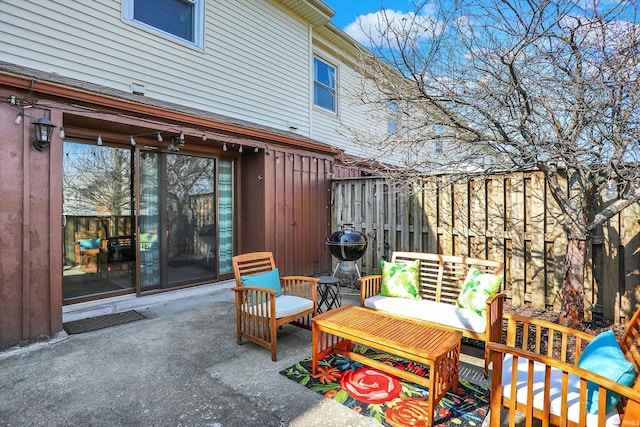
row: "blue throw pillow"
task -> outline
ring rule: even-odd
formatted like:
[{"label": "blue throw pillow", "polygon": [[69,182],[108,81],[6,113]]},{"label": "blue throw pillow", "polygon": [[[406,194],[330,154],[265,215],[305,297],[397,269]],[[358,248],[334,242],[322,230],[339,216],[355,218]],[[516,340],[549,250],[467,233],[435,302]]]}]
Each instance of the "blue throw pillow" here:
[{"label": "blue throw pillow", "polygon": [[[579,367],[590,371],[627,386],[631,386],[636,378],[636,374],[633,364],[626,359],[616,339],[613,331],[609,330],[598,335],[590,342],[581,355],[578,364]],[[598,414],[598,386],[591,382],[587,382],[587,408],[590,413],[594,414]],[[620,399],[620,395],[611,391],[607,391],[606,396],[607,400],[606,407],[606,412],[609,413],[616,405]]]},{"label": "blue throw pillow", "polygon": [[241,276],[242,285],[244,286],[259,287],[272,289],[276,291],[276,297],[277,297],[282,295],[278,269],[277,268],[266,273],[262,273],[253,275]]},{"label": "blue throw pillow", "polygon": [[80,245],[81,250],[94,249],[100,248],[101,244],[101,240],[102,239],[99,238],[95,239],[79,239],[78,241]]}]

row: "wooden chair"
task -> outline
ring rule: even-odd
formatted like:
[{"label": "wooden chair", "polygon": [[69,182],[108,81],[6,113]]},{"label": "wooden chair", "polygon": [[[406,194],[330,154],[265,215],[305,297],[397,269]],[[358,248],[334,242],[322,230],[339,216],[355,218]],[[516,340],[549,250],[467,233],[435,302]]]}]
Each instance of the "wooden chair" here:
[{"label": "wooden chair", "polygon": [[[100,258],[102,253],[106,254],[108,241],[106,239],[102,239],[102,235],[100,230],[89,230],[85,231],[81,231],[75,232],[75,238],[74,247],[76,264],[81,266],[83,270],[89,268],[90,262],[93,258],[95,260],[96,270],[100,271]],[[81,244],[80,240],[93,241],[97,241],[96,247],[86,248]]]},{"label": "wooden chair", "polygon": [[256,252],[233,256],[232,261],[234,276],[237,287],[231,289],[235,294],[238,345],[242,345],[244,338],[271,350],[272,360],[277,361],[277,328],[289,323],[306,329],[311,329],[311,319],[316,313],[317,278],[301,276],[294,276],[280,277],[282,295],[276,297],[277,290],[254,286],[243,286],[241,277],[270,272],[276,268],[273,257],[272,252]]},{"label": "wooden chair", "polygon": [[[635,383],[630,386],[623,385],[578,366],[579,359],[585,348],[595,337],[589,334],[546,321],[515,315],[504,315],[507,321],[506,344],[495,342],[488,343],[493,365],[492,374],[490,416],[490,427],[506,425],[501,419],[501,405],[509,409],[509,426],[515,425],[515,410],[524,413],[527,426],[531,425],[533,419],[541,420],[543,426],[551,425],[576,427],[593,426],[631,426],[640,424],[640,378],[636,376]],[[640,309],[626,325],[626,331],[618,342],[625,357],[632,364],[636,374],[640,374]],[[587,412],[588,383],[594,384],[599,394],[598,415]],[[606,414],[604,394],[609,390],[621,394],[621,400],[613,410]],[[568,351],[568,345],[575,346],[575,352]]]}]

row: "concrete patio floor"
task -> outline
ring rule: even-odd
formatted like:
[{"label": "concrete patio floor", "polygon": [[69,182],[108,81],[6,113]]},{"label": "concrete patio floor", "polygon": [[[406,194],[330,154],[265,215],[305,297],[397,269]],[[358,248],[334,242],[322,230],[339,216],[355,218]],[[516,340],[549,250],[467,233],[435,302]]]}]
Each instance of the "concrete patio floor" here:
[{"label": "concrete patio floor", "polygon": [[[279,371],[309,356],[311,352],[311,332],[288,325],[279,332],[278,361],[272,363],[268,350],[250,343],[236,345],[234,303],[229,284],[210,287],[208,293],[177,299],[167,298],[148,307],[138,297],[138,308],[133,301],[126,309],[137,309],[146,319],[105,329],[74,335],[60,334],[51,341],[0,352],[0,425],[11,426],[300,426],[380,426],[377,422],[306,389],[281,375]],[[74,320],[82,316],[104,314],[106,302],[83,310],[83,315],[66,308],[65,320]],[[358,304],[356,295],[343,295],[343,304]],[[464,362],[481,365],[481,359],[463,354]]]}]

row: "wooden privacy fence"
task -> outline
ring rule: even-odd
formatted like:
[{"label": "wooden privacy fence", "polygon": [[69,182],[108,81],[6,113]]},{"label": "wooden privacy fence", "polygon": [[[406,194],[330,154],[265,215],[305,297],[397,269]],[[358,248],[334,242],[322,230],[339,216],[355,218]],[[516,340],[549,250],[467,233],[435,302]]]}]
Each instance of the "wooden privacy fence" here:
[{"label": "wooden privacy fence", "polygon": [[[567,240],[562,227],[563,220],[560,209],[548,190],[542,174],[539,170],[478,178],[446,185],[442,176],[431,176],[411,182],[412,192],[380,177],[334,179],[332,191],[332,231],[346,223],[352,223],[355,229],[365,234],[368,240],[368,250],[358,262],[362,275],[380,273],[380,259],[390,259],[391,253],[397,250],[463,255],[505,262],[505,292],[513,305],[519,306],[529,302],[540,309],[551,305],[557,311],[560,307],[562,272]],[[624,210],[595,232],[587,254],[585,274],[585,306],[587,319],[605,319],[623,323],[632,316],[639,304],[640,246],[640,206],[636,203]]]}]

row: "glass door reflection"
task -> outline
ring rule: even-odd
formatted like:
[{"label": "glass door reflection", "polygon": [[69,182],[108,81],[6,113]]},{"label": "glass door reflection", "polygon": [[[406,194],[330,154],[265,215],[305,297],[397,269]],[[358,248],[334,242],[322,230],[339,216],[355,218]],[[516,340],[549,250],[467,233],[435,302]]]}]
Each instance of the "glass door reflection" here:
[{"label": "glass door reflection", "polygon": [[63,198],[64,220],[62,253],[63,259],[63,300],[67,303],[134,292],[135,280],[135,251],[132,245],[133,230],[132,203],[132,160],[134,152],[131,148],[120,148],[64,141],[63,146]]},{"label": "glass door reflection", "polygon": [[162,287],[161,256],[161,237],[160,233],[161,227],[161,199],[160,195],[161,169],[160,165],[161,155],[153,152],[140,152],[140,190],[138,220],[138,231],[137,240],[140,257],[139,267],[140,271],[140,287],[143,291]]},{"label": "glass door reflection", "polygon": [[215,212],[216,166],[215,159],[176,154],[168,154],[166,164],[167,198],[166,202],[167,258],[167,288],[184,284],[211,281],[217,277],[217,229]]}]

